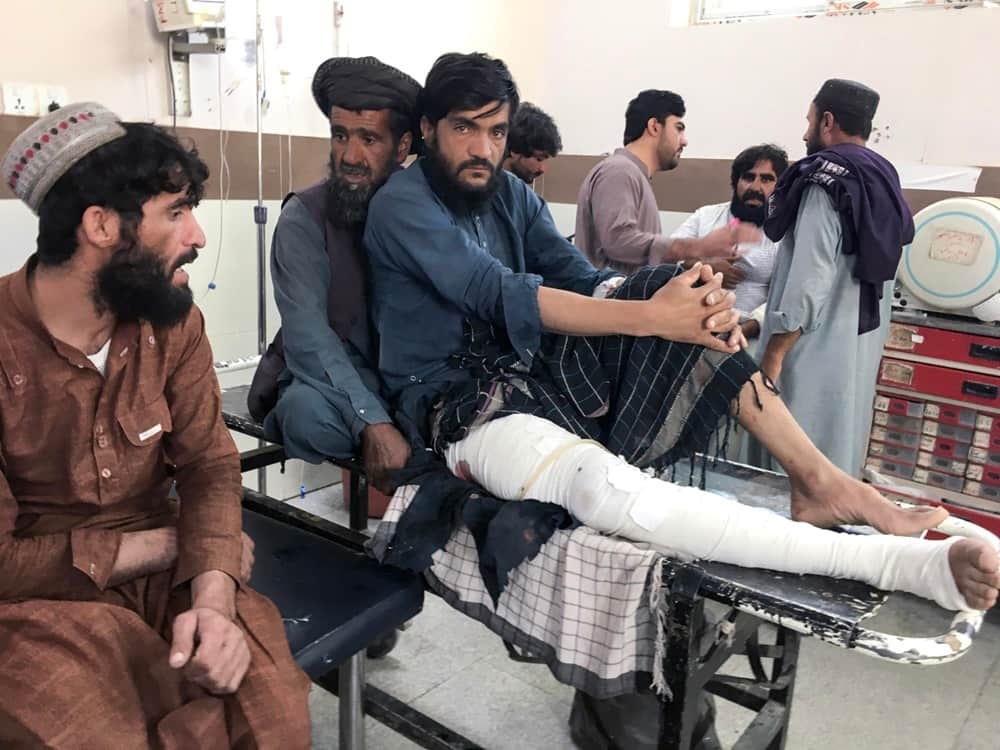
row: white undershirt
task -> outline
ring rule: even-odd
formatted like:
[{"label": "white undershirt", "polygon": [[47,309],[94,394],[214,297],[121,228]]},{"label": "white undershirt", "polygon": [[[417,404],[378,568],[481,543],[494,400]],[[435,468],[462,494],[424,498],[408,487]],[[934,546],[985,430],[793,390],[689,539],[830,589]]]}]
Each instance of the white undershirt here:
[{"label": "white undershirt", "polygon": [[92,362],[99,372],[104,376],[106,373],[106,367],[110,346],[110,336],[105,344],[99,351],[92,355],[88,355],[88,359]]}]

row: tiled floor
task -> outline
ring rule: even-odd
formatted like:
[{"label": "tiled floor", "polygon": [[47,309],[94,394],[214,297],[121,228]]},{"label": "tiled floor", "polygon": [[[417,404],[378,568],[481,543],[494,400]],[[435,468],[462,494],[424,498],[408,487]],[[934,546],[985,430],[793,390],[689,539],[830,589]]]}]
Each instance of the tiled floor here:
[{"label": "tiled floor", "polygon": [[[971,653],[957,663],[933,668],[905,667],[881,662],[808,639],[803,640],[787,750],[998,750],[1000,741],[1000,618],[993,617],[984,627]],[[427,596],[424,610],[400,636],[399,645],[386,659],[369,663],[370,682],[490,750],[573,750],[566,725],[573,691],[554,680],[545,667],[511,662],[499,640],[481,625],[454,611],[434,596]],[[337,747],[337,699],[315,688],[311,699],[316,749],[333,750]],[[938,621],[899,606],[895,597],[877,619],[881,629],[900,633],[931,632]],[[347,523],[338,486],[312,493],[294,504],[336,522]],[[750,714],[720,700],[718,733],[727,748],[737,738]],[[417,746],[369,718],[367,739],[370,750],[413,749]],[[731,669],[740,671],[743,664],[732,664]]]}]

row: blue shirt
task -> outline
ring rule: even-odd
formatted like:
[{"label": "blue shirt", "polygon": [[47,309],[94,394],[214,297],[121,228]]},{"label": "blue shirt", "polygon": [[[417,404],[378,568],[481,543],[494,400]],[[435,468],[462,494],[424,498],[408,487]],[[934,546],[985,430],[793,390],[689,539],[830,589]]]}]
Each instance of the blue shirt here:
[{"label": "blue shirt", "polygon": [[529,367],[538,351],[543,331],[538,304],[538,286],[543,285],[590,296],[601,282],[617,273],[597,270],[558,232],[546,204],[524,182],[501,169],[499,190],[479,212],[452,211],[433,190],[422,161],[392,176],[371,200],[364,237],[373,279],[374,320],[380,339],[378,360],[383,380],[400,413],[422,431],[421,420],[434,397],[451,383],[468,377],[465,371],[450,366],[448,356],[465,351],[463,321],[475,317],[504,329],[521,361]]},{"label": "blue shirt", "polygon": [[[323,231],[298,197],[292,197],[283,208],[273,236],[271,260],[271,270],[275,299],[281,318],[286,368],[278,382],[284,387],[294,379],[306,383],[320,393],[335,409],[357,443],[363,429],[370,424],[391,421],[379,394],[381,384],[375,368],[375,347],[370,334],[367,317],[362,315],[354,326],[349,339],[343,339],[330,327],[327,304],[328,295],[337,293],[331,286],[331,268]],[[310,456],[314,454],[305,446],[292,446],[297,456]],[[312,415],[303,414],[302,419],[310,419]]]}]

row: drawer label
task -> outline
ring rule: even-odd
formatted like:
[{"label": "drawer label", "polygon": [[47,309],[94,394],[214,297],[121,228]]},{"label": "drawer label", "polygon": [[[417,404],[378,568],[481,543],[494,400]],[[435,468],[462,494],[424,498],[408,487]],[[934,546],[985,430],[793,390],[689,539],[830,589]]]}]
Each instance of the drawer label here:
[{"label": "drawer label", "polygon": [[882,365],[882,378],[885,380],[906,385],[912,385],[914,373],[914,367],[897,362],[885,361]]},{"label": "drawer label", "polygon": [[918,338],[916,329],[895,323],[890,324],[888,339],[886,345],[888,348],[900,350],[913,350],[918,342],[914,340]]}]

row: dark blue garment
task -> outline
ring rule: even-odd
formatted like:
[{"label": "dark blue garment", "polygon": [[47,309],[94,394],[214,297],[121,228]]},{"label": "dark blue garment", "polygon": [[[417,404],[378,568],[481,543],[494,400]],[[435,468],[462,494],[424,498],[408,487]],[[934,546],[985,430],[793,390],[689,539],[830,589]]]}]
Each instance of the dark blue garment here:
[{"label": "dark blue garment", "polygon": [[467,373],[450,365],[448,358],[465,350],[464,323],[467,317],[495,325],[505,331],[515,352],[526,366],[530,366],[541,345],[542,329],[537,296],[540,284],[590,296],[598,284],[616,273],[598,271],[559,233],[543,200],[519,179],[501,170],[499,190],[479,212],[452,210],[432,188],[424,169],[424,159],[393,176],[371,201],[364,237],[373,279],[374,318],[380,342],[378,363],[389,395],[397,407],[397,419],[412,439],[425,434],[424,419],[436,397],[452,383],[469,378]]},{"label": "dark blue garment", "polygon": [[827,191],[840,217],[842,232],[842,250],[845,255],[857,255],[853,274],[860,282],[859,335],[874,330],[880,325],[879,304],[885,282],[895,278],[903,246],[912,242],[914,231],[912,213],[903,196],[898,174],[892,164],[875,152],[865,147],[844,143],[803,158],[782,174],[768,203],[768,214],[763,231],[776,243],[794,226],[801,201],[808,185],[819,185]]},{"label": "dark blue garment", "polygon": [[[381,397],[381,383],[375,365],[375,343],[364,307],[364,295],[360,295],[360,313],[349,326],[349,335],[342,337],[330,323],[330,296],[346,293],[333,282],[346,286],[365,276],[361,255],[356,250],[357,236],[347,230],[340,230],[330,239],[340,242],[344,268],[332,269],[327,235],[297,195],[285,204],[274,232],[271,257],[271,274],[277,306],[281,316],[285,368],[277,381],[283,397],[296,385],[308,387],[322,403],[319,407],[327,419],[337,421],[337,429],[324,427],[311,398],[300,399],[302,388],[293,389],[294,407],[291,414],[271,412],[264,423],[268,434],[283,442],[290,456],[316,463],[332,455],[350,454],[350,442],[359,443],[361,432],[370,424],[391,422],[388,409]],[[340,446],[336,452],[323,454],[317,447],[326,440],[304,439],[279,427],[285,421],[300,423],[301,429],[326,433]],[[346,268],[349,263],[357,264],[357,269]]]},{"label": "dark blue garment", "polygon": [[[731,355],[655,337],[547,335],[530,371],[526,371],[501,330],[479,322],[471,325],[458,372],[468,373],[468,378],[449,387],[434,418],[434,449],[439,455],[447,445],[463,439],[470,429],[493,419],[519,413],[537,415],[582,437],[600,441],[611,452],[640,467],[666,468],[687,457],[691,460],[690,482],[695,476],[694,453],[702,452],[702,487],[711,438],[715,435],[717,449],[723,453],[731,424],[731,406],[758,367],[746,351]],[[399,483],[420,486],[407,509],[398,520],[389,546],[377,541],[371,550],[384,562],[420,571],[431,565],[432,555],[446,544],[456,526],[468,527],[475,541],[482,578],[495,603],[511,572],[525,559],[531,559],[556,529],[569,527],[573,522],[566,509],[536,500],[505,502],[469,481],[456,477],[429,451],[416,451],[407,467],[395,477]],[[626,300],[646,300],[681,270],[676,266],[645,267],[629,277],[613,295]]]}]

